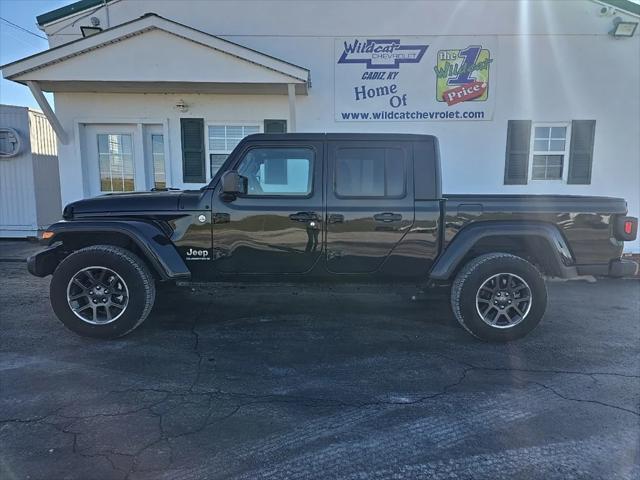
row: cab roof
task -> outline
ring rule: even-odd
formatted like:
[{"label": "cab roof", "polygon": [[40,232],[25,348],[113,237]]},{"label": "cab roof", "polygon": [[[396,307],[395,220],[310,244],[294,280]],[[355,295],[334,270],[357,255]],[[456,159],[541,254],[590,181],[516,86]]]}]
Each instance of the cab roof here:
[{"label": "cab roof", "polygon": [[275,134],[259,133],[246,136],[245,140],[279,141],[294,140],[306,140],[325,141],[329,140],[340,141],[344,141],[348,140],[355,141],[402,141],[406,142],[425,141],[429,141],[435,138],[433,135],[421,134],[378,133],[281,133]]}]

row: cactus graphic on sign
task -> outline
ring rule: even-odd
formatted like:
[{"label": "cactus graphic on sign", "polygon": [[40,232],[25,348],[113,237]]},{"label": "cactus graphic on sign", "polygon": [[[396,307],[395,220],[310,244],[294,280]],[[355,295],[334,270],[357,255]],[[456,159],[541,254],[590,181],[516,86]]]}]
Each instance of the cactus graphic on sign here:
[{"label": "cactus graphic on sign", "polygon": [[441,102],[446,102],[449,106],[468,101],[486,101],[489,94],[489,78],[490,65],[493,60],[488,49],[483,49],[481,45],[470,45],[463,49],[439,50],[437,54],[437,62],[434,68],[436,75],[436,101]]}]

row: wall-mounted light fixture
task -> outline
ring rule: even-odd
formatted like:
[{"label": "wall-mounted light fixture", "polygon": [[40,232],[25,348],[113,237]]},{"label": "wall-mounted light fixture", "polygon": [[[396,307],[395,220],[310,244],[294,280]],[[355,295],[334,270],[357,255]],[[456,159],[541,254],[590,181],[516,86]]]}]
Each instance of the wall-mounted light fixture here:
[{"label": "wall-mounted light fixture", "polygon": [[617,17],[613,20],[614,28],[608,33],[612,36],[616,38],[632,37],[635,33],[638,26],[638,22],[623,21],[621,17]]},{"label": "wall-mounted light fixture", "polygon": [[184,102],[185,101],[181,99],[176,103],[175,108],[182,113],[184,113],[188,112],[189,108],[189,106]]},{"label": "wall-mounted light fixture", "polygon": [[88,26],[82,26],[80,27],[83,38],[84,37],[88,37],[96,34],[101,32],[102,28],[100,27]]}]

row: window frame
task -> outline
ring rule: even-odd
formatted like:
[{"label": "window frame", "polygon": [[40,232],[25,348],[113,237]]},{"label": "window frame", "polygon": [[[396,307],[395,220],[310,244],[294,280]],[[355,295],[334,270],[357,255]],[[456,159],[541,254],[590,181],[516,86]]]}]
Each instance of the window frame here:
[{"label": "window frame", "polygon": [[[333,194],[335,198],[343,200],[362,199],[378,200],[391,199],[404,199],[407,195],[407,160],[408,150],[398,146],[357,146],[346,145],[341,147],[337,147],[334,151],[332,160],[333,164],[333,177],[332,182]],[[397,149],[403,151],[403,160],[402,164],[403,170],[403,189],[401,194],[397,195],[370,195],[366,196],[358,195],[347,195],[347,196],[339,194],[337,190],[337,178],[338,166],[337,168],[338,153],[340,150],[353,149],[377,149],[375,148],[384,150],[393,149]],[[385,156],[384,171],[385,191],[386,189],[387,171],[386,160]]]},{"label": "window frame", "polygon": [[[239,198],[252,199],[308,199],[313,198],[315,194],[317,161],[319,157],[317,148],[313,145],[304,143],[298,144],[289,144],[274,143],[270,144],[261,144],[251,145],[243,149],[232,164],[232,169],[237,171],[240,164],[249,152],[256,149],[287,149],[307,149],[311,151],[313,155],[309,171],[311,176],[311,188],[309,193],[305,195],[293,195],[289,194],[285,195],[277,194],[264,195],[240,194],[238,196]],[[221,182],[219,182],[217,189],[221,189]]]},{"label": "window frame", "polygon": [[206,143],[205,147],[206,157],[206,167],[205,174],[209,183],[215,175],[211,170],[211,154],[222,155],[227,155],[227,159],[234,150],[224,150],[210,149],[209,127],[214,126],[218,127],[222,126],[227,127],[258,127],[258,133],[263,133],[263,125],[258,120],[244,121],[221,121],[209,121],[205,122],[205,137]]},{"label": "window frame", "polygon": [[[540,182],[567,183],[568,178],[571,135],[571,121],[564,121],[560,122],[532,122],[531,128],[530,139],[528,177],[529,181],[534,182]],[[562,151],[537,151],[534,149],[535,143],[535,134],[536,128],[545,128],[562,127],[566,128],[565,141],[565,149]],[[562,155],[563,157],[561,178],[555,179],[537,179],[533,177],[534,163],[534,156],[547,155],[547,156],[556,155]]]},{"label": "window frame", "polygon": [[[136,187],[136,167],[135,144],[135,140],[133,132],[123,132],[119,130],[116,132],[107,133],[103,132],[95,132],[96,146],[96,151],[98,155],[98,185],[100,194],[119,193],[129,193],[138,191]],[[99,136],[104,135],[109,136],[114,135],[131,137],[131,156],[133,171],[132,169],[133,181],[133,190],[102,190],[101,185],[102,182],[100,168],[100,143]],[[111,181],[113,185],[113,179]]]}]

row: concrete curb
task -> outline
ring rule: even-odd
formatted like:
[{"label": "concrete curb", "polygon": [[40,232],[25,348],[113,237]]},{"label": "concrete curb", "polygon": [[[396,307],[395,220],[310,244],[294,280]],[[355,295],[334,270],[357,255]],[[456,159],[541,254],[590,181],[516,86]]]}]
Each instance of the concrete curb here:
[{"label": "concrete curb", "polygon": [[4,238],[0,240],[0,263],[27,263],[27,258],[43,249],[45,247],[39,242],[34,240],[24,239],[8,239]]}]

